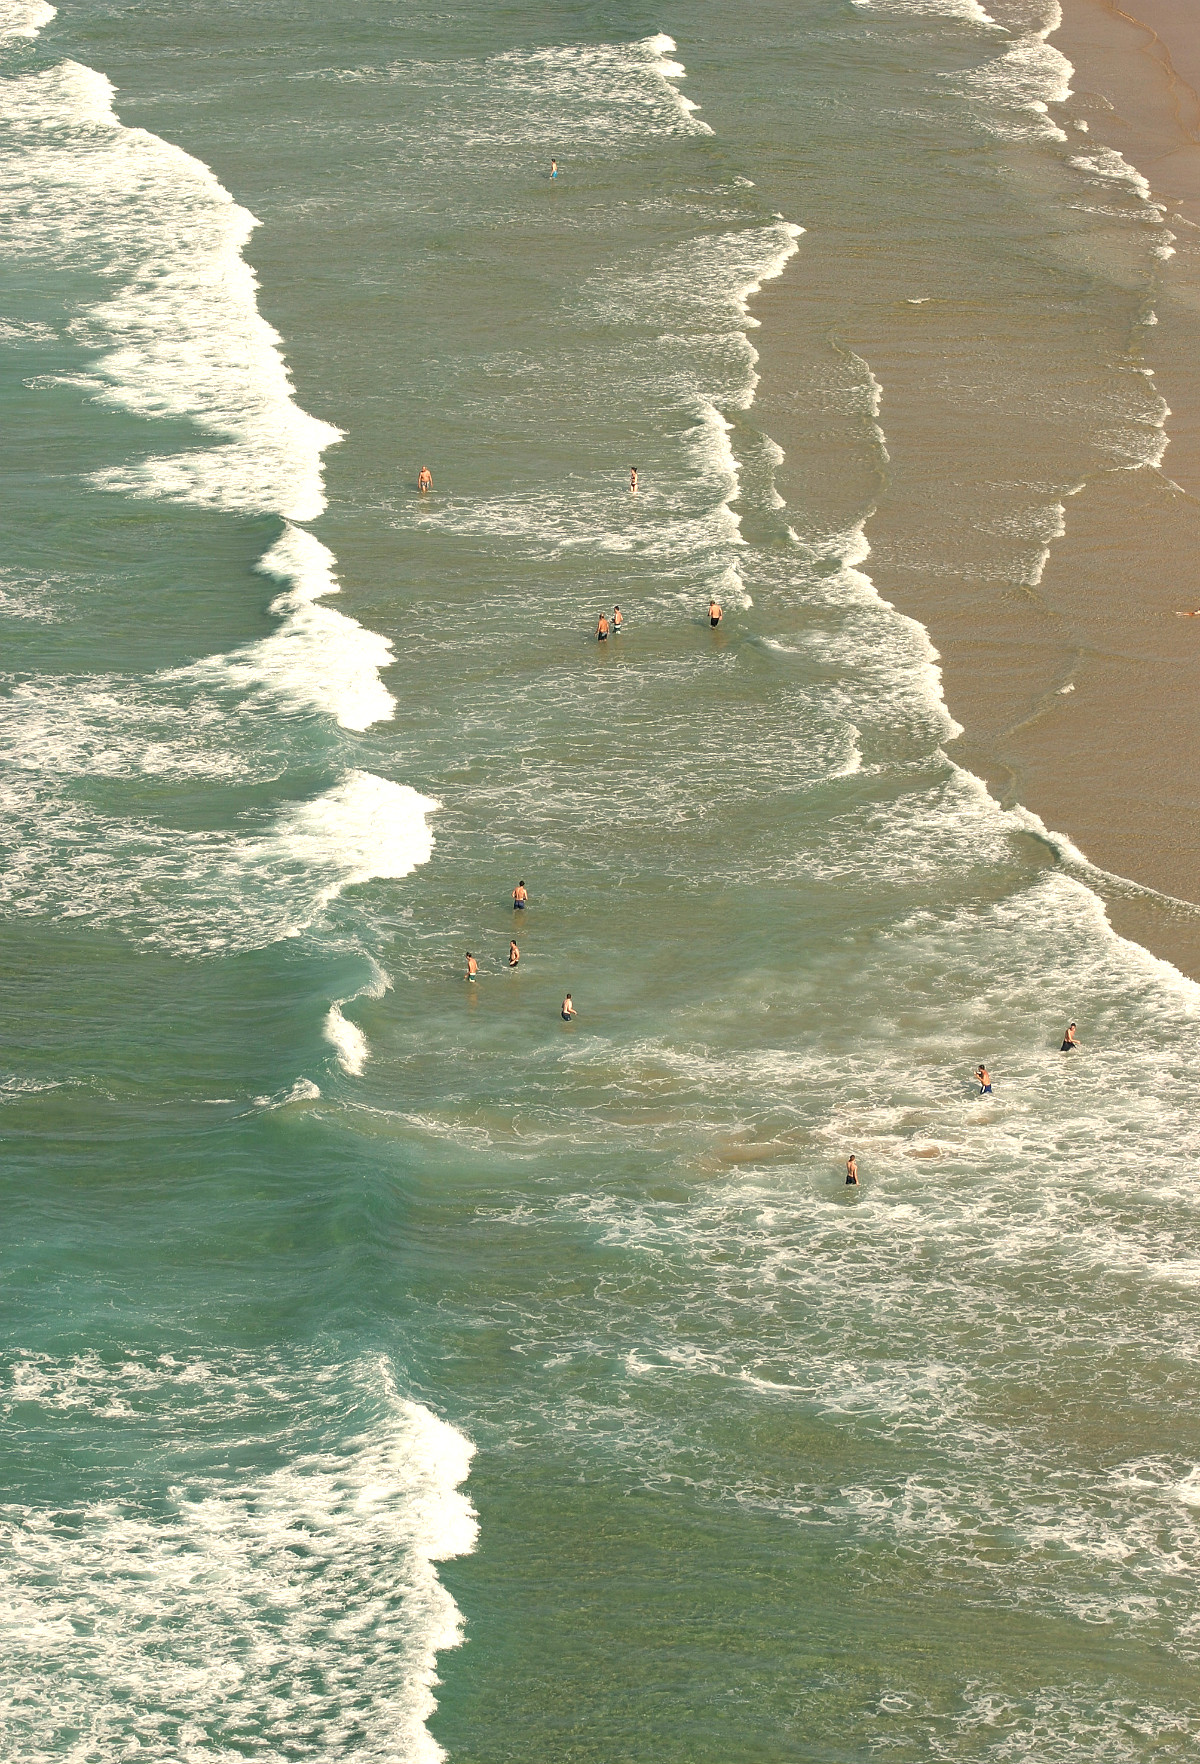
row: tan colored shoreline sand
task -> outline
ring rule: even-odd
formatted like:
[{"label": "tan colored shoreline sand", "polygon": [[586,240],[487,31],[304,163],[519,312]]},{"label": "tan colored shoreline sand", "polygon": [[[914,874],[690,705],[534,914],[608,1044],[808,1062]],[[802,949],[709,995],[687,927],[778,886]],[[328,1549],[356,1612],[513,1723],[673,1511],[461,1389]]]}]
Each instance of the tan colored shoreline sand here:
[{"label": "tan colored shoreline sand", "polygon": [[[1112,146],[1149,179],[1177,237],[1177,256],[1164,266],[1154,328],[1138,325],[1136,294],[1128,302],[1129,325],[1171,411],[1164,470],[1105,470],[1065,500],[1065,532],[1053,542],[1036,590],[975,571],[958,510],[984,509],[996,448],[1014,471],[1022,440],[985,409],[966,415],[938,386],[969,368],[979,329],[972,316],[927,319],[918,345],[902,300],[844,320],[884,386],[883,420],[896,469],[908,475],[885,488],[867,530],[873,549],[870,571],[881,594],[924,624],[941,656],[946,703],[965,731],[950,751],[1006,804],[1023,803],[1101,868],[1183,903],[1200,903],[1200,620],[1179,616],[1200,606],[1200,54],[1200,0],[1145,0],[1140,23],[1109,0],[1062,0],[1065,23],[1053,41],[1075,65],[1074,96],[1056,115],[1080,154]],[[760,418],[786,449],[803,431],[802,357],[795,352],[805,313],[784,279],[762,295]],[[1200,912],[1103,880],[1098,885],[1117,929],[1200,980]],[[832,314],[831,289],[847,286],[846,240],[816,229],[804,243],[804,300]],[[811,446],[785,461],[779,480],[790,504],[810,493],[820,458]],[[943,506],[961,523],[939,569],[913,563],[923,538],[942,521]],[[1119,366],[1128,342],[1115,343],[1113,373]],[[1003,314],[993,310],[983,324],[1003,327]]]}]

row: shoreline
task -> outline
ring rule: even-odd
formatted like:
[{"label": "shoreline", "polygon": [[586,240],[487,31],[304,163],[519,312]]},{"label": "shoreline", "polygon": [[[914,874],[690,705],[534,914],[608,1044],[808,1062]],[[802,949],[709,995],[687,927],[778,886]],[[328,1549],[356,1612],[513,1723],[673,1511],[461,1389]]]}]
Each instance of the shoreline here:
[{"label": "shoreline", "polygon": [[[1200,331],[1200,18],[1188,16],[1188,0],[1147,0],[1139,21],[1109,0],[1062,0],[1062,21],[1048,41],[1072,62],[1071,97],[1049,110],[1067,137],[1067,158],[1118,152],[1163,207],[1175,250],[1168,262],[1146,255],[1141,276],[1098,268],[1118,320],[1095,347],[1109,374],[1149,373],[1145,386],[1168,405],[1162,466],[1090,466],[1062,497],[1059,532],[1044,532],[1041,573],[1024,580],[983,567],[974,576],[914,561],[913,534],[939,520],[938,479],[988,495],[987,430],[967,467],[932,424],[928,403],[938,386],[920,364],[940,361],[935,331],[913,332],[912,302],[876,303],[844,321],[882,384],[882,427],[902,449],[883,469],[864,460],[860,493],[874,508],[865,526],[873,557],[867,568],[881,597],[921,623],[939,655],[944,701],[963,733],[948,746],[949,758],[982,779],[1004,807],[1023,806],[1094,868],[1077,870],[1102,899],[1115,930],[1200,981],[1200,780],[1191,757],[1200,738],[1200,618],[1180,616],[1200,606]],[[763,326],[759,421],[790,452],[800,407],[800,361],[790,336],[805,324],[796,295],[764,288],[755,305]],[[837,316],[834,234],[819,227],[807,238],[809,275]],[[947,346],[969,354],[975,327],[967,289],[945,302]],[[786,458],[779,485],[789,504],[805,495],[804,462]],[[957,421],[966,437],[965,418],[942,403],[936,421]],[[898,503],[892,476],[907,473]]]}]

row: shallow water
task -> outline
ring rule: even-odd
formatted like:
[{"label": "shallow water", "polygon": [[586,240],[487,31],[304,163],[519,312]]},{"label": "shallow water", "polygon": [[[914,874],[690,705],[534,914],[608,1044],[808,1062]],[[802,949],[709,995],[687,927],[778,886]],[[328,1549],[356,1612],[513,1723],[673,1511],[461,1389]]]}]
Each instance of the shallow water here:
[{"label": "shallow water", "polygon": [[[1039,106],[1066,90],[1044,12],[959,5],[759,7],[752,27],[698,0],[651,19],[635,8],[457,8],[419,19],[376,3],[339,22],[293,0],[239,10],[82,4],[49,21],[15,0],[7,40],[3,396],[13,510],[5,561],[4,939],[8,1488],[6,1756],[96,1758],[698,1758],[1182,1756],[1193,1738],[1200,1453],[1194,1427],[1197,987],[1111,931],[1085,865],[1029,815],[1004,812],[954,760],[933,649],[872,586],[875,530],[926,569],[963,562],[1029,589],[1073,477],[1096,453],[1154,458],[1163,418],[1151,380],[1099,374],[1096,336],[1127,348],[1166,232],[1122,173],[1096,216],[1073,204],[1101,179]],[[937,256],[1012,315],[1013,356],[994,345],[993,499],[942,481],[936,545],[918,459],[889,435],[888,382],[863,348],[873,304],[898,298],[899,259],[866,244],[887,235],[913,275]],[[784,461],[758,416],[788,394],[758,379],[758,322],[813,263],[787,335],[798,365]],[[1031,425],[1032,350],[1058,378]],[[595,617],[620,601],[624,634],[598,647]],[[844,331],[829,333],[840,243]],[[983,1058],[997,1090],[981,1101],[969,1076]],[[1037,443],[1027,484],[1006,463]],[[1083,1051],[1056,1053],[1071,1016]]]}]

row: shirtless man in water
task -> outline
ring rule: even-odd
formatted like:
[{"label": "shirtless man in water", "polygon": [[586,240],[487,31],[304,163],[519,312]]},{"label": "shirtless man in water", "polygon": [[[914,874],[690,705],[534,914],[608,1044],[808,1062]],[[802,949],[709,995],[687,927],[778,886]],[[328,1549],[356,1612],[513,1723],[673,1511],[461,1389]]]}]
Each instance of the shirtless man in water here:
[{"label": "shirtless man in water", "polygon": [[613,614],[611,622],[612,632],[614,636],[621,633],[623,622],[623,616],[618,605],[614,605]]},{"label": "shirtless man in water", "polygon": [[573,1004],[572,996],[569,992],[564,999],[561,1009],[561,1017],[564,1022],[568,1022],[579,1014]]},{"label": "shirtless man in water", "polygon": [[609,638],[610,630],[609,621],[605,615],[601,614],[598,619],[595,636],[597,640],[601,642],[605,641]]},{"label": "shirtless man in water", "polygon": [[723,609],[716,600],[710,598],[708,611],[710,620],[710,626],[715,629],[720,623],[723,616]]},{"label": "shirtless man in water", "polygon": [[466,980],[472,982],[476,981],[478,973],[478,962],[476,957],[468,951],[466,954]]},{"label": "shirtless man in water", "polygon": [[526,887],[522,879],[513,891],[512,897],[514,910],[524,910],[527,904],[528,898]]},{"label": "shirtless man in water", "polygon": [[433,486],[432,474],[427,466],[423,466],[418,474],[417,486],[419,493],[424,494],[430,491]]},{"label": "shirtless man in water", "polygon": [[846,1179],[846,1185],[859,1185],[858,1168],[855,1154],[851,1154],[847,1161],[846,1168],[847,1172]]},{"label": "shirtless man in water", "polygon": [[985,1065],[979,1064],[974,1074],[980,1085],[980,1095],[989,1095],[993,1093],[992,1081]]},{"label": "shirtless man in water", "polygon": [[518,965],[520,958],[520,952],[515,940],[510,940],[510,947],[508,961],[509,968],[514,968]]},{"label": "shirtless man in water", "polygon": [[1076,1024],[1071,1022],[1066,1031],[1060,1051],[1072,1051],[1079,1046],[1076,1035]]}]

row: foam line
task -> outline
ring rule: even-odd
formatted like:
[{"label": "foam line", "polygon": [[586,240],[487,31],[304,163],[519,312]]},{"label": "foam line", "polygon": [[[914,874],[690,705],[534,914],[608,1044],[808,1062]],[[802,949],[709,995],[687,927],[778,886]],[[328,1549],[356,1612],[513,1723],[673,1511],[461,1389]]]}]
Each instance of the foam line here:
[{"label": "foam line", "polygon": [[359,731],[394,716],[395,702],[378,675],[394,661],[392,642],[321,603],[326,596],[340,592],[333,553],[306,530],[287,524],[280,539],[255,567],[289,587],[271,603],[270,611],[282,621],[280,628],[269,636],[238,651],[205,659],[165,677],[275,695],[294,705],[330,714],[344,728]]},{"label": "foam line", "polygon": [[1003,29],[976,0],[852,0],[859,9],[879,11],[888,14],[918,17],[944,18],[992,29]]},{"label": "foam line", "polygon": [[0,43],[23,39],[32,40],[56,15],[57,9],[45,0],[0,0]]},{"label": "foam line", "polygon": [[[437,1655],[463,1642],[462,1618],[435,1565],[474,1549],[478,1522],[464,1489],[474,1449],[468,1437],[427,1408],[399,1394],[386,1361],[336,1366],[246,1356],[229,1364],[143,1356],[112,1366],[85,1354],[65,1363],[31,1356],[16,1364],[4,1422],[11,1431],[13,1400],[46,1427],[69,1411],[111,1431],[114,1421],[140,1439],[154,1468],[123,1489],[99,1489],[69,1510],[11,1503],[4,1512],[12,1546],[0,1569],[0,1622],[15,1755],[33,1761],[62,1757],[63,1710],[85,1738],[76,1757],[234,1758],[251,1730],[263,1756],[346,1756],[347,1738],[357,1757],[437,1764],[445,1755],[425,1725],[436,1706]],[[158,1474],[178,1424],[202,1425],[225,1446],[169,1487]],[[266,1468],[230,1475],[227,1465],[248,1400],[273,1448]]]},{"label": "foam line", "polygon": [[661,33],[639,45],[649,54],[654,72],[663,80],[681,113],[694,131],[711,135],[714,131],[708,124],[694,114],[701,106],[678,92],[675,82],[686,77],[686,70],[683,64],[672,58],[677,46],[671,36]]}]

